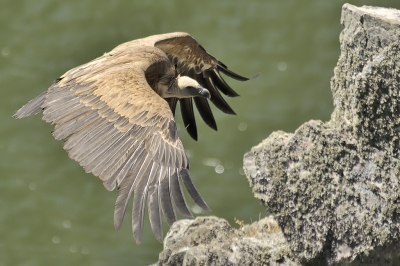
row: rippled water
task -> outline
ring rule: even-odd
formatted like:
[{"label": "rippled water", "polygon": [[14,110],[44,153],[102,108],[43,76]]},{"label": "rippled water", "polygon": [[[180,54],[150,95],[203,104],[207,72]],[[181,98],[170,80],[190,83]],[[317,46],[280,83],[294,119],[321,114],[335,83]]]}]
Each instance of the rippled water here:
[{"label": "rippled water", "polygon": [[[22,1],[0,0],[0,88],[1,92],[0,163],[0,265],[146,265],[157,260],[162,245],[154,239],[147,220],[142,244],[137,247],[132,237],[128,216],[119,232],[113,229],[113,209],[116,193],[106,191],[96,177],[85,173],[77,163],[69,159],[62,147],[51,135],[52,126],[43,122],[39,116],[16,121],[10,117],[18,108],[47,88],[52,81],[71,68],[89,61],[123,42],[153,34],[177,31],[188,31],[210,52],[236,72],[248,76],[261,72],[259,78],[243,83],[229,80],[241,97],[227,100],[238,116],[228,116],[214,109],[219,131],[214,132],[198,119],[199,142],[192,141],[181,125],[179,134],[191,160],[191,172],[200,191],[213,211],[197,215],[214,215],[225,218],[233,225],[234,217],[247,223],[268,214],[253,197],[242,169],[242,155],[275,130],[293,131],[304,122],[313,119],[329,120],[333,108],[330,89],[330,79],[339,54],[340,12],[343,1],[320,0],[316,1],[291,0],[285,1],[164,1],[102,1],[88,0],[72,1],[28,0]],[[349,1],[356,5],[376,5],[400,8],[399,0]]]}]

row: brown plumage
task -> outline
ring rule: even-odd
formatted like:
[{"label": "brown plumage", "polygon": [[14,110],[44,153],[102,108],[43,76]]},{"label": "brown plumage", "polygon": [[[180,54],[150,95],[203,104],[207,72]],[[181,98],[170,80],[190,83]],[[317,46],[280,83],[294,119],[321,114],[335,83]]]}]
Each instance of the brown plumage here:
[{"label": "brown plumage", "polygon": [[248,79],[229,71],[226,66],[209,54],[189,34],[177,32],[152,36],[121,44],[110,52],[90,62],[70,70],[59,78],[44,92],[17,111],[14,117],[21,118],[43,112],[43,119],[47,122],[56,124],[52,135],[58,140],[65,140],[63,146],[70,158],[76,160],[85,170],[99,177],[107,190],[112,191],[117,185],[118,191],[114,214],[114,223],[116,230],[120,228],[130,195],[134,194],[132,217],[132,228],[134,237],[137,243],[141,242],[145,204],[147,200],[151,228],[159,241],[163,240],[162,223],[162,213],[170,227],[176,219],[175,208],[187,217],[193,217],[187,205],[182,189],[182,182],[196,204],[205,210],[210,210],[198,192],[189,174],[189,162],[177,133],[174,117],[176,103],[180,101],[183,120],[188,132],[192,138],[197,139],[197,131],[194,117],[192,98],[204,122],[216,131],[216,124],[207,99],[211,97],[211,101],[222,111],[229,114],[235,114],[222,97],[219,91],[230,97],[239,96],[226,83],[221,76],[220,72],[235,79],[243,81]]}]

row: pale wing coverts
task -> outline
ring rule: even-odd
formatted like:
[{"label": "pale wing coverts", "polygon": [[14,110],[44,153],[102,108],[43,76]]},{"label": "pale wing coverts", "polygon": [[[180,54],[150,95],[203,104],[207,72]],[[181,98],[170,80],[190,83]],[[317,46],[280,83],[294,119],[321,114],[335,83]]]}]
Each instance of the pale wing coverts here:
[{"label": "pale wing coverts", "polygon": [[[15,117],[22,118],[43,111],[43,120],[56,124],[52,135],[59,140],[65,140],[63,146],[71,158],[77,161],[87,172],[91,172],[102,180],[106,189],[113,190],[117,185],[118,191],[114,214],[114,225],[118,229],[121,225],[130,196],[134,194],[132,217],[132,230],[137,243],[141,242],[145,206],[147,202],[151,227],[157,239],[162,242],[162,213],[170,226],[177,219],[173,204],[183,215],[192,217],[182,190],[182,182],[197,205],[206,210],[210,210],[195,187],[189,174],[189,162],[177,133],[173,115],[178,98],[163,99],[157,94],[156,83],[169,84],[176,79],[176,65],[179,74],[190,76],[209,89],[214,103],[219,108],[228,113],[234,113],[220,95],[218,89],[229,96],[238,96],[223,80],[218,71],[240,80],[247,79],[230,71],[220,62],[210,55],[187,33],[172,33],[152,36],[121,44],[110,52],[88,63],[70,70],[58,79],[51,87],[16,112]],[[191,136],[197,139],[197,132],[193,113],[192,98],[180,99],[183,118]],[[215,122],[206,98],[193,98],[206,124],[216,129]]]}]

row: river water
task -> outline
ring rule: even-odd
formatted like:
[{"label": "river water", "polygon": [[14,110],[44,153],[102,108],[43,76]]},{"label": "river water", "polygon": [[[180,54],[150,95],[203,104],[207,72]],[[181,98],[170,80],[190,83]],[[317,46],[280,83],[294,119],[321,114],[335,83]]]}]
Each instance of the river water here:
[{"label": "river water", "polygon": [[[225,79],[242,96],[227,100],[238,116],[229,116],[213,108],[219,131],[210,130],[197,115],[199,138],[198,142],[193,141],[184,130],[181,119],[177,117],[180,137],[190,157],[192,174],[199,190],[213,211],[198,213],[198,215],[215,215],[226,219],[235,226],[234,218],[248,223],[269,214],[252,195],[242,168],[242,159],[244,154],[275,130],[291,132],[310,119],[329,120],[333,109],[330,82],[339,53],[340,13],[344,1],[321,0],[315,1],[293,0],[280,1],[276,0],[164,1],[100,1],[90,0],[62,1],[40,0],[0,0],[0,120],[0,265],[147,265],[157,260],[163,246],[153,238],[147,218],[142,244],[137,246],[132,237],[129,210],[121,230],[115,231],[113,225],[113,210],[116,192],[107,192],[98,178],[84,172],[77,163],[69,159],[60,142],[53,139],[51,132],[53,126],[42,121],[40,115],[17,121],[11,117],[18,108],[50,86],[51,82],[68,70],[103,54],[122,42],[154,34],[178,31],[188,31],[212,54],[237,73],[250,77],[261,71],[258,79],[242,82]],[[352,4],[386,6],[400,9],[400,0],[353,1],[349,0]]]}]

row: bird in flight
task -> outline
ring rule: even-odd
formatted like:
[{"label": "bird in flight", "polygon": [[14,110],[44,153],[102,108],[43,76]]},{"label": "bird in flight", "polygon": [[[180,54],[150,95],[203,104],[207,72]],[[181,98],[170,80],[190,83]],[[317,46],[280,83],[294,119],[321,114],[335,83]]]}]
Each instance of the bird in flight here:
[{"label": "bird in flight", "polygon": [[45,91],[18,110],[13,117],[22,118],[42,112],[44,121],[55,124],[53,135],[56,140],[64,140],[63,147],[71,158],[78,162],[87,172],[99,177],[107,190],[112,191],[117,187],[117,196],[114,213],[114,225],[117,230],[120,228],[129,199],[133,193],[132,224],[133,235],[138,245],[141,241],[146,200],[152,231],[159,242],[163,241],[162,220],[163,216],[170,227],[176,220],[176,209],[184,216],[193,217],[184,196],[182,183],[196,204],[204,210],[210,210],[196,188],[189,173],[189,162],[177,133],[177,128],[174,119],[176,106],[179,101],[184,125],[191,137],[197,141],[197,131],[193,107],[194,102],[202,119],[212,129],[217,130],[215,119],[209,105],[208,99],[219,109],[228,114],[235,114],[219,92],[231,97],[239,96],[222,78],[221,73],[240,81],[249,80],[231,71],[221,62],[211,55],[188,33],[177,32],[152,36],[123,43],[107,53],[87,63],[70,70],[59,78]]}]

